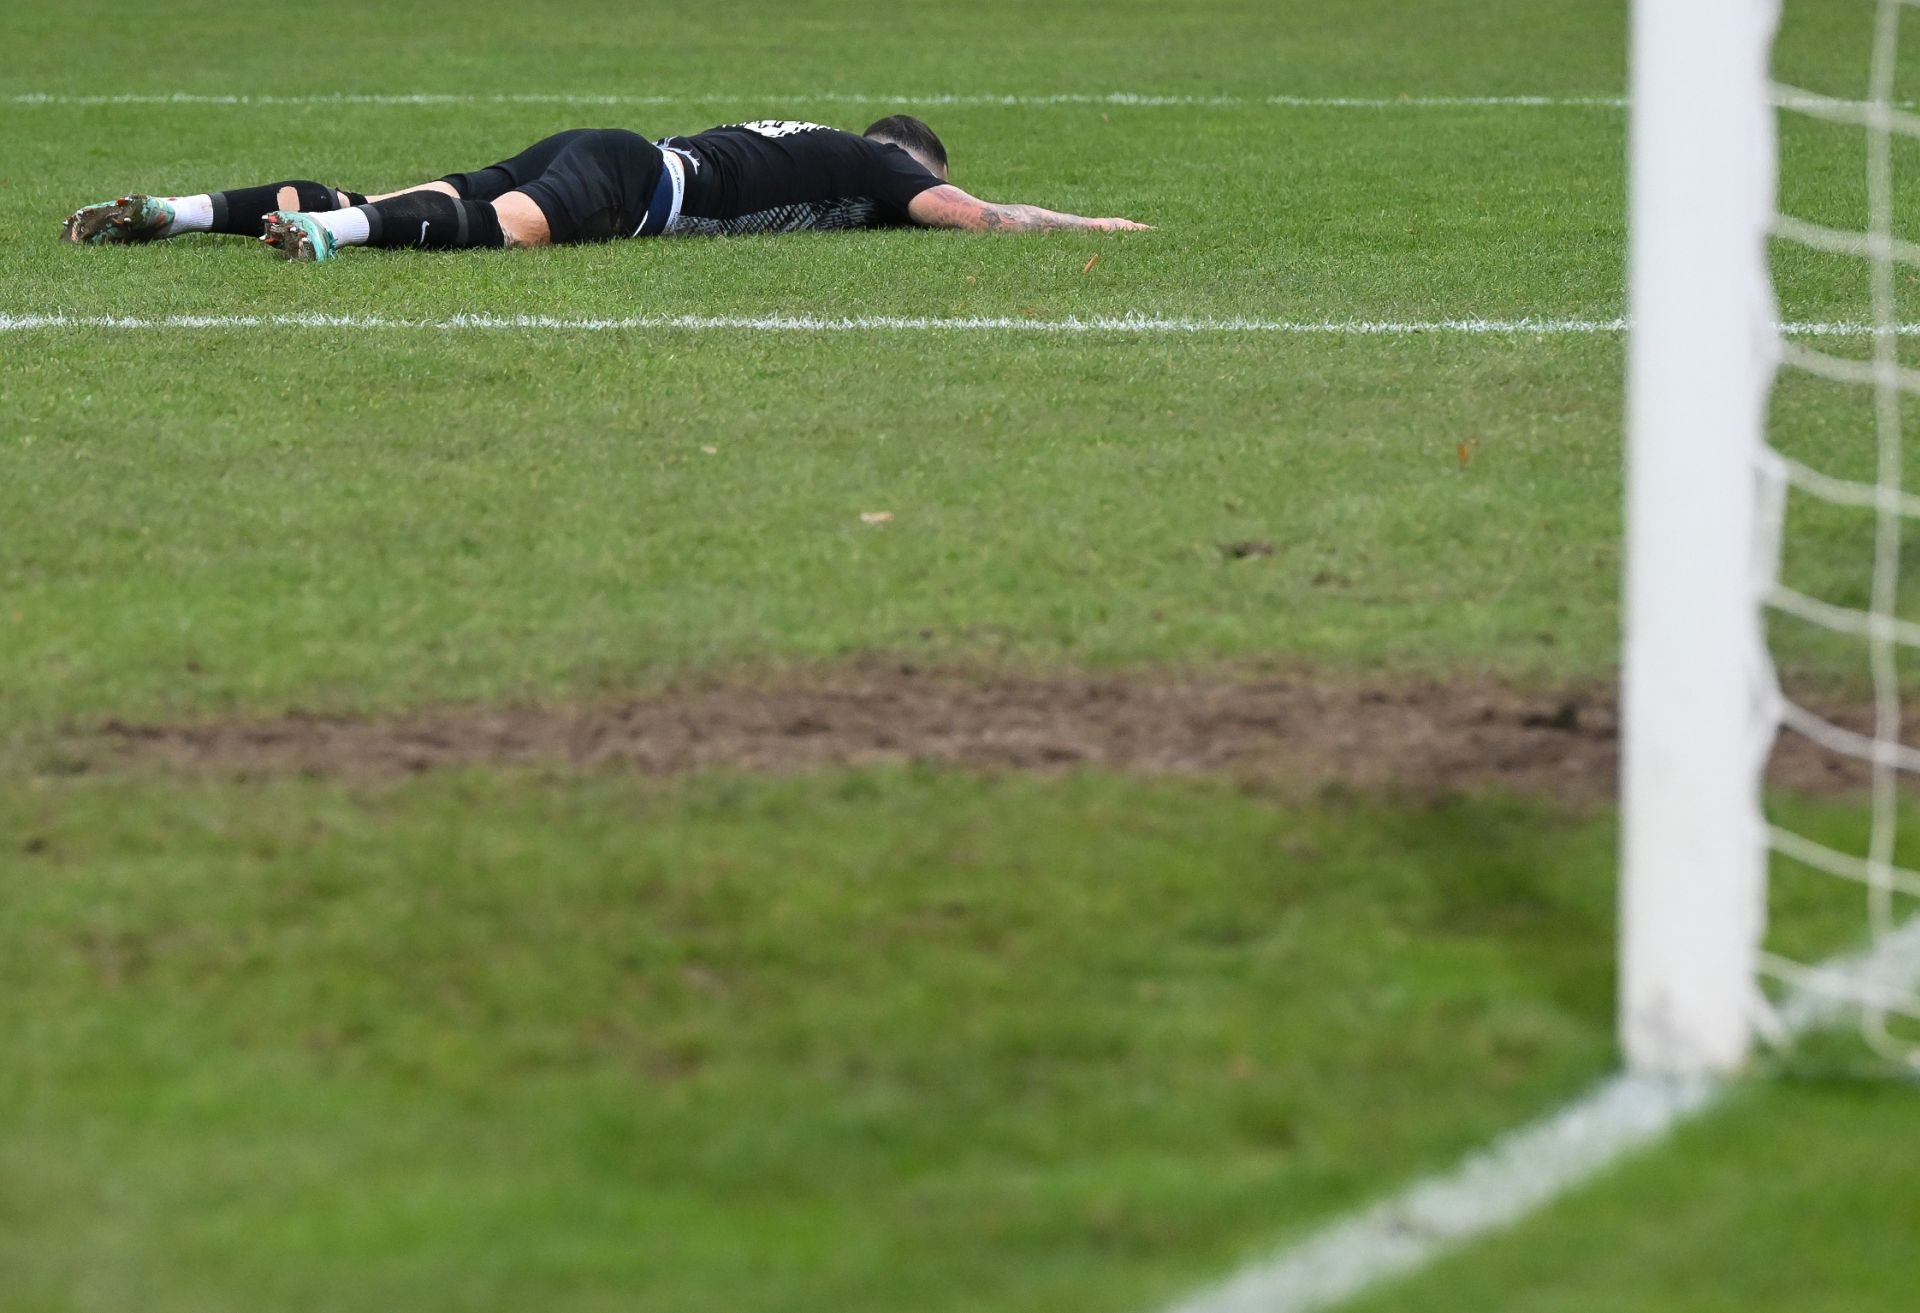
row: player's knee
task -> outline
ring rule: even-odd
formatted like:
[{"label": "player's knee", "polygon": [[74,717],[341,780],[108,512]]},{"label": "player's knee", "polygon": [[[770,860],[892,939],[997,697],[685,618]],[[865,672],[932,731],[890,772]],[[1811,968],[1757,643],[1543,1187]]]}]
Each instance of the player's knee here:
[{"label": "player's knee", "polygon": [[516,191],[507,193],[489,204],[482,202],[496,217],[504,244],[516,247],[537,247],[551,244],[552,236],[547,216],[527,194]]}]

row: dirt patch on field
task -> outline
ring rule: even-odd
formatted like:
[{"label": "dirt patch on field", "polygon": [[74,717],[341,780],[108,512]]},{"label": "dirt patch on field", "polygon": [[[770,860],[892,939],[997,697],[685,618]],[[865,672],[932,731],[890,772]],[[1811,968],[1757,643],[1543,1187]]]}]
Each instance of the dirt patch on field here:
[{"label": "dirt patch on field", "polygon": [[[1041,677],[923,669],[910,663],[874,663],[777,682],[713,684],[584,707],[446,708],[384,719],[307,715],[180,726],[111,722],[83,751],[89,766],[147,762],[184,770],[247,775],[288,772],[350,777],[395,775],[470,764],[622,768],[664,774],[719,767],[782,773],[831,766],[925,763],[998,770],[1055,771],[1083,766],[1161,774],[1213,774],[1301,788],[1402,789],[1437,795],[1493,788],[1576,801],[1600,800],[1615,792],[1617,717],[1611,691],[1545,694],[1452,680],[1366,685],[1302,678]],[[1806,792],[1830,792],[1859,782],[1843,764],[1788,742],[1775,762],[1774,781]]]}]

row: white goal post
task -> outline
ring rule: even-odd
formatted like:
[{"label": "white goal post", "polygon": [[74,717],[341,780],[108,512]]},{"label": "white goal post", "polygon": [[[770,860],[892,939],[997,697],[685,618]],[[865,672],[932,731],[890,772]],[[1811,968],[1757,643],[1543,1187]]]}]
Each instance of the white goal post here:
[{"label": "white goal post", "polygon": [[1760,609],[1769,579],[1756,551],[1757,477],[1766,405],[1779,347],[1766,253],[1774,213],[1775,133],[1768,64],[1778,0],[1634,0],[1632,15],[1627,511],[1622,717],[1621,1037],[1630,1068],[1649,1073],[1696,1074],[1736,1070],[1748,1056],[1759,1000],[1757,970],[1765,916],[1767,841],[1759,797],[1773,703]]}]

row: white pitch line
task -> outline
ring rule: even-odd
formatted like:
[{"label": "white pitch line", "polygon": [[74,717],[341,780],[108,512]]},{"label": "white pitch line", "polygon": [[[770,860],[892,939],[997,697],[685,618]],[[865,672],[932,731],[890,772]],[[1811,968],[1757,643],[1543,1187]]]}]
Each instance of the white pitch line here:
[{"label": "white pitch line", "polygon": [[1501,1139],[1443,1176],[1424,1181],[1361,1213],[1318,1232],[1273,1260],[1247,1269],[1218,1286],[1176,1306],[1170,1313],[1313,1313],[1333,1307],[1386,1280],[1411,1273],[1471,1239],[1516,1222],[1631,1151],[1662,1139],[1676,1124],[1706,1107],[1719,1091],[1714,1084],[1618,1076],[1556,1115]]},{"label": "white pitch line", "polygon": [[[0,312],[0,333],[65,330],[217,330],[270,328],[447,332],[484,331],[615,332],[639,331],[821,333],[866,332],[999,332],[1064,335],[1108,334],[1356,336],[1590,336],[1623,334],[1629,326],[1625,319],[1459,318],[1424,320],[1285,320],[1242,317],[1196,319],[1144,315],[1067,317],[1063,318],[902,316],[745,316],[665,315],[607,318],[518,315],[463,314],[442,318],[401,318],[376,315],[301,313],[258,315],[202,315],[130,316]],[[1781,323],[1781,331],[1792,336],[1869,337],[1876,331],[1872,324],[1818,321]],[[1920,336],[1920,321],[1893,326],[1899,336]]]},{"label": "white pitch line", "polygon": [[330,314],[99,316],[65,314],[0,313],[0,331],[12,332],[75,328],[112,330],[286,328],[379,330],[616,332],[621,331],[744,331],[808,333],[911,331],[1055,334],[1137,333],[1167,335],[1202,334],[1388,335],[1441,334],[1496,335],[1616,334],[1625,328],[1622,320],[1495,319],[1297,321],[1239,317],[1194,319],[1139,315],[1031,319],[1022,317],[860,316],[841,317],[661,315],[602,318],[472,314],[430,319]]},{"label": "white pitch line", "polygon": [[721,104],[819,104],[1037,108],[1051,106],[1346,109],[1420,109],[1505,108],[1622,110],[1629,104],[1622,96],[1471,95],[1321,96],[1285,95],[1205,95],[1132,92],[1015,94],[969,93],[766,92],[749,91],[672,94],[515,93],[378,93],[258,94],[134,93],[116,94],[21,93],[9,97],[7,103],[23,107],[174,106],[422,106],[541,105],[621,107]]},{"label": "white pitch line", "polygon": [[[1423,1180],[1372,1206],[1322,1228],[1277,1254],[1172,1307],[1166,1313],[1323,1313],[1388,1280],[1404,1277],[1488,1234],[1515,1224],[1716,1105],[1732,1086],[1730,1082],[1621,1075],[1607,1080],[1578,1101],[1475,1152],[1446,1173]],[[1832,992],[1793,989],[1775,1015],[1779,1031],[1787,1039],[1836,1023],[1846,1015],[1845,994],[1911,994],[1920,983],[1920,922],[1918,917],[1864,953],[1824,963],[1807,974]]]}]

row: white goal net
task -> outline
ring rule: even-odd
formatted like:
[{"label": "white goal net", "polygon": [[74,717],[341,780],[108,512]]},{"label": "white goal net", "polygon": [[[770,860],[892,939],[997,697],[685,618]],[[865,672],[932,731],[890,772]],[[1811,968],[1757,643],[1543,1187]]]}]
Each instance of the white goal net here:
[{"label": "white goal net", "polygon": [[[1628,582],[1624,687],[1622,1037],[1633,1066],[1685,1074],[1738,1068],[1756,1037],[1780,1039],[1851,1014],[1875,1048],[1906,1063],[1920,1049],[1920,818],[1910,777],[1920,777],[1920,716],[1905,717],[1906,698],[1920,688],[1920,472],[1920,403],[1920,369],[1903,358],[1920,340],[1903,304],[1920,306],[1920,244],[1900,235],[1902,216],[1920,217],[1920,114],[1900,99],[1902,0],[1822,0],[1827,15],[1851,2],[1860,18],[1863,86],[1798,86],[1776,79],[1773,59],[1779,0],[1636,0],[1634,40]],[[1913,180],[1902,204],[1901,163]]]}]

